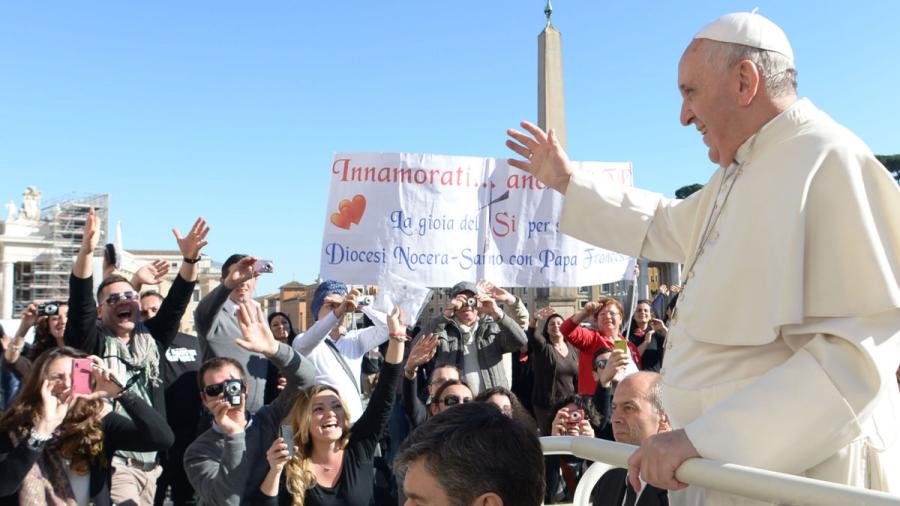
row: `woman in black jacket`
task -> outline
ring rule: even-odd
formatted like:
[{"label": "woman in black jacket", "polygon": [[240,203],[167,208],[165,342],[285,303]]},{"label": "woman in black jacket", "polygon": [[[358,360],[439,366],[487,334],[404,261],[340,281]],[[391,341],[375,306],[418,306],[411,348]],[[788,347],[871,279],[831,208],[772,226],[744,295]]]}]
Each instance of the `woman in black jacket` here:
[{"label": "woman in black jacket", "polygon": [[[110,505],[111,457],[118,450],[151,451],[164,451],[172,444],[174,437],[168,425],[151,406],[121,388],[109,372],[103,369],[101,360],[69,347],[59,347],[47,351],[36,360],[31,375],[27,377],[14,404],[0,417],[0,504],[23,504]],[[90,358],[93,364],[92,373],[93,392],[87,394],[75,394],[72,388],[73,359]],[[113,399],[121,403],[132,419],[111,412],[106,399]]]}]

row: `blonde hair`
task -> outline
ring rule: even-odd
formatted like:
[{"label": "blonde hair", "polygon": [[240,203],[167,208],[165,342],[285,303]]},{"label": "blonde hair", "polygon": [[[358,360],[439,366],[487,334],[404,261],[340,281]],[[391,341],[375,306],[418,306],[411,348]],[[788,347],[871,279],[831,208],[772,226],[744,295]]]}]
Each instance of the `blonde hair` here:
[{"label": "blonde hair", "polygon": [[285,421],[293,428],[295,441],[286,443],[296,445],[300,451],[286,464],[284,476],[286,489],[292,495],[292,506],[303,506],[306,491],[314,487],[317,482],[317,478],[312,468],[311,458],[313,449],[313,442],[310,434],[313,402],[316,396],[323,392],[330,391],[336,395],[344,412],[343,432],[338,444],[339,448],[345,449],[349,441],[350,433],[349,412],[339,392],[333,387],[326,385],[315,385],[305,390],[299,395]]}]

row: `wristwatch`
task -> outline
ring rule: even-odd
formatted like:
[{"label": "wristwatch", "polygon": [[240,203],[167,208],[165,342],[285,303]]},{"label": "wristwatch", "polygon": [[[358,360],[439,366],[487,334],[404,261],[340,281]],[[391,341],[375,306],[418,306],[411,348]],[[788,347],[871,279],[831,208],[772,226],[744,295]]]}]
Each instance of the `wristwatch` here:
[{"label": "wristwatch", "polygon": [[32,448],[37,448],[41,446],[52,438],[52,435],[48,436],[45,436],[38,434],[35,428],[32,428],[29,433],[25,441],[28,446]]}]

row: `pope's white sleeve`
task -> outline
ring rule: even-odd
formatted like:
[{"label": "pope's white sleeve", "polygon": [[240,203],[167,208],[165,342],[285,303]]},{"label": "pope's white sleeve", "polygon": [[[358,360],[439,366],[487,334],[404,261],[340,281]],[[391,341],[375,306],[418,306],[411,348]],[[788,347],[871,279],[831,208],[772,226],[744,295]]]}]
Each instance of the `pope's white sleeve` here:
[{"label": "pope's white sleeve", "polygon": [[799,325],[784,326],[781,330],[786,343],[795,351],[793,356],[707,411],[683,429],[702,457],[777,471],[798,474],[826,460],[862,433],[861,426],[886,388],[896,388],[894,376],[900,357],[900,309],[868,317],[815,319]]},{"label": "pope's white sleeve", "polygon": [[657,261],[684,262],[688,255],[688,243],[692,238],[702,191],[697,192],[684,200],[673,200],[664,198],[659,194],[610,182],[593,176],[587,171],[582,170],[573,173],[566,191],[560,222],[561,231],[580,240],[617,252],[635,257],[641,256]]}]

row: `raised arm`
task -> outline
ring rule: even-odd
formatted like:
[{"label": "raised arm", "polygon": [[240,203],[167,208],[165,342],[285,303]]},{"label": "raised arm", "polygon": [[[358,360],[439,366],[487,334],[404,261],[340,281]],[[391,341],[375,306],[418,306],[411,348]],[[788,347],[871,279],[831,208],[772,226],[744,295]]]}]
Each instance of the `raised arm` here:
[{"label": "raised arm", "polygon": [[520,299],[501,287],[498,287],[491,282],[486,280],[480,280],[476,285],[478,291],[491,297],[499,303],[504,304],[507,310],[515,322],[520,325],[523,330],[527,330],[529,321],[529,314],[528,310]]},{"label": "raised arm", "polygon": [[401,374],[405,343],[408,339],[406,335],[406,326],[400,322],[400,315],[399,308],[395,308],[388,318],[390,338],[379,380],[364,412],[354,425],[351,435],[351,440],[366,439],[370,444],[370,450],[374,451],[375,445],[387,426],[395,398],[396,390]]},{"label": "raised arm", "polygon": [[592,301],[587,303],[583,309],[564,321],[560,327],[560,331],[568,342],[581,351],[589,350],[596,340],[598,336],[593,332],[580,326],[580,323],[590,315],[600,310],[599,303]]},{"label": "raised arm", "polygon": [[91,208],[89,212],[83,230],[82,242],[75,261],[69,281],[68,318],[64,334],[64,342],[69,346],[83,350],[89,353],[100,353],[100,343],[97,332],[97,304],[94,299],[92,277],[92,256],[100,237],[100,219]]},{"label": "raised arm", "polygon": [[246,257],[231,266],[226,276],[222,279],[222,283],[201,300],[195,311],[195,322],[201,342],[201,346],[205,346],[207,334],[210,332],[216,316],[227,300],[231,292],[239,285],[252,277],[258,277],[259,273],[254,272],[253,265],[258,258],[252,257]]},{"label": "raised arm", "polygon": [[541,128],[524,120],[520,124],[522,128],[528,131],[530,135],[511,129],[507,130],[507,135],[513,139],[506,141],[506,146],[524,159],[507,159],[510,165],[534,175],[546,185],[565,195],[574,168],[558,139],[554,129],[550,129],[549,133],[545,133]]},{"label": "raised arm", "polygon": [[36,304],[29,304],[23,311],[21,315],[20,324],[13,338],[8,345],[3,351],[3,356],[4,366],[9,368],[17,378],[22,379],[28,376],[32,368],[32,364],[30,360],[23,356],[23,351],[25,343],[25,336],[30,328],[35,325],[38,317],[37,312],[38,310]]},{"label": "raised arm", "polygon": [[286,378],[286,386],[271,404],[278,419],[284,418],[293,404],[294,400],[301,390],[314,384],[316,373],[314,366],[308,361],[304,359],[289,346],[276,340],[269,327],[261,307],[256,306],[255,310],[246,304],[241,304],[237,315],[243,338],[234,339],[236,344],[248,351],[262,354],[273,363]]},{"label": "raised arm", "polygon": [[500,332],[497,337],[498,343],[504,352],[512,352],[517,351],[527,345],[527,339],[521,326],[508,316],[502,312],[494,299],[488,296],[481,295],[479,298],[478,312],[492,317],[500,328]]},{"label": "raised arm", "polygon": [[330,294],[324,298],[324,304],[334,306],[333,310],[320,319],[304,333],[295,337],[292,343],[292,347],[301,354],[305,356],[309,355],[324,339],[330,332],[340,321],[343,316],[349,312],[351,313],[356,310],[356,298],[359,294],[358,290],[352,289],[345,297],[335,294]]},{"label": "raised arm", "polygon": [[156,316],[146,322],[152,336],[165,347],[169,346],[176,336],[183,316],[190,301],[197,278],[197,263],[200,259],[202,248],[207,244],[206,237],[210,229],[204,219],[198,218],[187,235],[183,238],[176,228],[172,230],[183,258],[182,266],[168,294],[164,299]]}]

